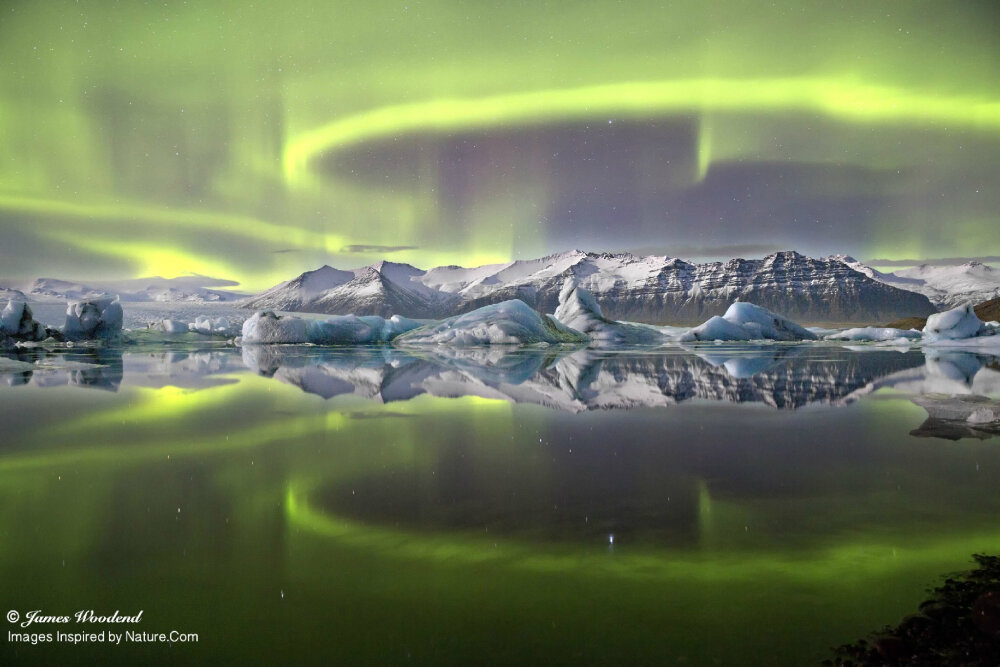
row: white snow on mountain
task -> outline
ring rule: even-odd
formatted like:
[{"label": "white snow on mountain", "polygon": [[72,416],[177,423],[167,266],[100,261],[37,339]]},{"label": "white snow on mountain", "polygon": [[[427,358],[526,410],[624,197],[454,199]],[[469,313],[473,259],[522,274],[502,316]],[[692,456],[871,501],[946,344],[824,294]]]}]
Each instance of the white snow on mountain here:
[{"label": "white snow on mountain", "polygon": [[[852,269],[837,260],[809,258],[791,251],[776,253],[759,260],[735,259],[725,263],[694,264],[664,256],[637,257],[627,253],[589,253],[576,250],[539,258],[471,268],[448,266],[423,271],[409,265],[383,262],[330,276],[323,293],[300,288],[310,273],[277,286],[243,303],[248,308],[345,314],[390,316],[393,312],[419,318],[445,317],[516,298],[542,313],[554,312],[566,278],[590,293],[607,319],[649,323],[694,323],[722,313],[736,300],[748,301],[800,321],[873,323],[910,315],[929,315],[935,310],[926,297],[890,286]],[[344,283],[344,273],[355,275]]]},{"label": "white snow on mountain", "polygon": [[0,286],[0,303],[11,300],[22,301],[26,301],[28,300],[26,296],[21,290],[10,287],[6,287]]},{"label": "white snow on mountain", "polygon": [[411,265],[383,261],[349,271],[343,271],[327,266],[303,274],[294,279],[278,285],[244,301],[244,307],[259,310],[276,310],[346,314],[390,316],[398,312],[417,317],[433,317],[446,314],[439,306],[455,299],[448,294],[419,282],[425,272]]},{"label": "white snow on mountain", "polygon": [[925,265],[884,273],[862,263],[848,255],[835,255],[829,258],[841,261],[851,268],[877,281],[905,290],[923,294],[939,309],[950,309],[968,302],[977,304],[1000,296],[1000,271],[988,265],[975,261],[953,266],[939,266]]},{"label": "white snow on mountain", "polygon": [[208,278],[203,276],[185,276],[171,279],[154,277],[115,281],[102,281],[86,283],[50,278],[38,278],[22,288],[29,300],[36,302],[60,302],[77,299],[94,299],[117,296],[122,302],[182,302],[205,303],[234,301],[245,298],[246,294],[214,289],[208,286],[234,285],[231,281]]}]

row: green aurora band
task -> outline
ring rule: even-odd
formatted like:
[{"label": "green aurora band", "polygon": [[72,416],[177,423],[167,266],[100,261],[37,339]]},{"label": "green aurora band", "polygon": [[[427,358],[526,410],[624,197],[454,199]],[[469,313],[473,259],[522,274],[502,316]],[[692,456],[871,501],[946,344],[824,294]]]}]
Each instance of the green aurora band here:
[{"label": "green aurora band", "polygon": [[[998,11],[988,3],[788,2],[766,8],[741,2],[608,5],[458,2],[421,4],[296,2],[249,7],[236,2],[118,6],[87,2],[12,3],[0,13],[0,129],[0,278],[30,278],[41,272],[75,278],[199,273],[240,280],[244,289],[259,289],[325,262],[348,268],[387,256],[421,266],[449,263],[472,265],[535,256],[585,243],[601,250],[659,244],[767,243],[811,251],[889,258],[1000,254],[994,233],[1000,202],[992,177],[1000,165],[1000,47],[993,33]],[[556,181],[587,180],[578,163],[506,163],[488,155],[458,181],[444,157],[449,146],[522,130],[553,136],[568,126],[607,132],[611,122],[647,134],[651,125],[675,123],[688,138],[649,144],[655,157],[641,187],[614,179],[596,183],[591,208],[569,213]],[[809,174],[784,187],[767,179],[776,167]],[[710,202],[747,195],[754,206],[719,212]],[[622,199],[639,201],[637,215],[615,218]],[[399,161],[413,145],[420,147],[413,164]],[[615,170],[613,142],[605,168]]]}]

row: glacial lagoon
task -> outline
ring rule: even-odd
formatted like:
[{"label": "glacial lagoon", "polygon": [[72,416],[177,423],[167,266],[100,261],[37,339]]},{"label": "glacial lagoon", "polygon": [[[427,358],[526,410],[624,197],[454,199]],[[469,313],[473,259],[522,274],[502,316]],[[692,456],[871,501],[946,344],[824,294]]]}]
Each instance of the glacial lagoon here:
[{"label": "glacial lagoon", "polygon": [[349,664],[816,664],[831,650],[910,614],[945,573],[971,568],[971,553],[1000,551],[1000,441],[988,425],[956,417],[965,403],[945,396],[1000,397],[1000,359],[984,353],[828,344],[715,345],[599,351],[578,348],[402,350],[388,347],[233,346],[190,341],[92,349],[23,350],[6,354],[0,374],[0,408],[5,429],[0,454],[0,568],[9,610],[143,614],[141,631],[197,633],[198,642],[103,644],[3,643],[4,663],[38,660],[81,663],[142,659],[269,664],[315,661]]}]

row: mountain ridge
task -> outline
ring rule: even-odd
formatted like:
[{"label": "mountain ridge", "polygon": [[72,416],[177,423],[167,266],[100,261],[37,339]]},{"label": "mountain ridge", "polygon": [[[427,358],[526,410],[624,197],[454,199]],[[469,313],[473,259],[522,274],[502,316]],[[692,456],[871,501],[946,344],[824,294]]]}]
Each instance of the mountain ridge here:
[{"label": "mountain ridge", "polygon": [[875,280],[898,288],[923,294],[941,311],[959,306],[968,302],[979,303],[1000,297],[1000,271],[978,261],[973,260],[959,265],[938,266],[925,264],[888,273],[881,272],[847,255],[833,255],[829,259],[838,259],[857,271],[861,272]]},{"label": "mountain ridge", "polygon": [[806,257],[794,251],[777,252],[760,259],[743,259],[697,264],[666,256],[638,257],[629,253],[599,253],[571,250],[539,258],[477,267],[441,266],[424,271],[410,265],[383,261],[350,271],[356,278],[345,283],[333,281],[323,293],[305,298],[288,287],[298,279],[282,283],[242,303],[246,308],[296,310],[329,314],[384,315],[395,313],[417,318],[440,318],[517,297],[541,312],[555,312],[559,293],[567,277],[591,292],[606,315],[611,319],[641,322],[682,324],[699,323],[714,315],[720,315],[736,300],[749,301],[793,319],[810,322],[877,322],[912,314],[929,315],[936,311],[926,296],[892,286],[855,270],[839,259]]},{"label": "mountain ridge", "polygon": [[118,296],[122,302],[173,302],[216,303],[240,301],[247,298],[247,294],[214,289],[204,285],[227,286],[237,284],[231,281],[196,275],[168,279],[156,276],[115,281],[104,281],[80,282],[47,277],[40,277],[22,286],[0,288],[0,292],[21,292],[27,301],[54,302],[112,296]]}]

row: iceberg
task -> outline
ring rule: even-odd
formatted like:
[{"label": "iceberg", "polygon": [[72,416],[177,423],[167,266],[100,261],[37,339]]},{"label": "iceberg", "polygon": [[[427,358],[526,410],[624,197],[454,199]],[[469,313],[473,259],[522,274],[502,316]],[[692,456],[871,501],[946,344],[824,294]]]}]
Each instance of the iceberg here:
[{"label": "iceberg", "polygon": [[66,320],[62,333],[67,340],[74,341],[94,339],[111,339],[119,337],[122,331],[123,315],[122,306],[117,298],[106,297],[67,302]]},{"label": "iceberg", "polygon": [[921,333],[913,329],[908,330],[882,327],[863,327],[847,329],[825,336],[825,340],[862,341],[898,341],[902,338],[904,342],[921,338]]},{"label": "iceberg", "polygon": [[751,340],[751,334],[743,327],[720,316],[714,316],[702,324],[689,330],[677,339],[683,342],[724,340],[725,341],[746,341]]},{"label": "iceberg", "polygon": [[178,320],[164,319],[160,323],[158,328],[163,330],[165,332],[174,334],[187,333],[189,330],[189,324],[186,322]]},{"label": "iceberg", "polygon": [[912,402],[926,409],[930,418],[948,421],[957,421],[979,426],[992,425],[1000,428],[1000,401],[986,396],[936,394],[935,393],[911,397]]},{"label": "iceberg", "polygon": [[241,344],[303,344],[308,342],[307,329],[308,322],[304,319],[292,316],[278,316],[272,311],[258,311],[243,323]]},{"label": "iceberg", "polygon": [[447,344],[459,346],[581,343],[588,340],[585,335],[566,326],[552,316],[543,316],[518,298],[479,308],[464,314],[448,318],[436,324],[426,325],[403,334],[396,339],[397,343],[420,345]]},{"label": "iceberg", "polygon": [[221,336],[232,337],[239,334],[241,330],[240,325],[231,323],[226,317],[213,318],[202,316],[198,316],[193,323],[188,323],[188,329],[192,332],[212,336]]},{"label": "iceberg", "polygon": [[365,316],[359,317],[354,315],[334,316],[324,320],[306,319],[290,316],[279,316],[271,311],[262,311],[255,314],[243,323],[241,344],[272,344],[279,343],[294,344],[339,345],[387,343],[403,333],[421,327],[420,322],[396,315],[388,319],[377,316]]},{"label": "iceberg", "polygon": [[664,342],[665,336],[655,328],[610,320],[604,316],[599,305],[589,291],[579,286],[572,277],[567,277],[559,294],[559,304],[554,314],[555,319],[566,326],[587,335],[592,342],[602,345],[641,344],[655,344]]},{"label": "iceberg", "polygon": [[982,322],[977,316],[971,303],[967,303],[963,306],[929,316],[923,331],[923,337],[926,342],[931,342],[957,340],[994,335],[997,331]]},{"label": "iceberg", "polygon": [[739,301],[731,304],[723,316],[714,316],[700,326],[691,329],[677,339],[682,342],[707,341],[720,340],[729,341],[764,340],[791,341],[806,340],[818,340],[817,335],[793,321],[754,304]]},{"label": "iceberg", "polygon": [[34,320],[32,309],[25,301],[11,299],[0,314],[0,338],[11,339],[18,341],[40,341],[46,338],[47,332],[43,324]]},{"label": "iceberg", "polygon": [[226,317],[213,318],[205,316],[197,316],[193,322],[188,322],[184,320],[165,319],[156,324],[154,328],[172,334],[179,334],[194,333],[209,336],[216,336],[233,337],[240,334],[240,324],[232,324]]},{"label": "iceberg", "polygon": [[309,342],[326,345],[347,344],[368,344],[389,342],[401,334],[419,327],[422,323],[394,314],[389,320],[378,316],[365,316],[345,315],[331,317],[325,320],[310,320],[307,326],[307,335]]}]

